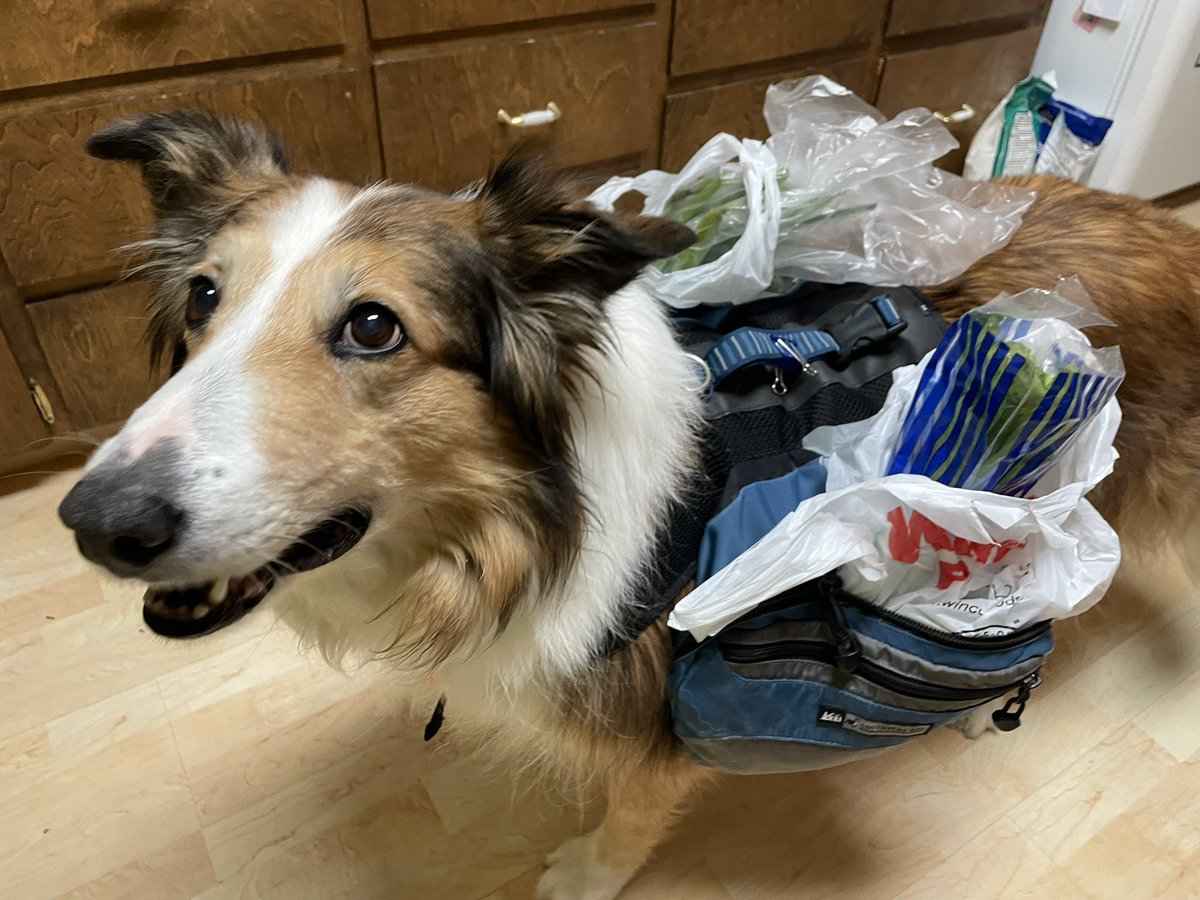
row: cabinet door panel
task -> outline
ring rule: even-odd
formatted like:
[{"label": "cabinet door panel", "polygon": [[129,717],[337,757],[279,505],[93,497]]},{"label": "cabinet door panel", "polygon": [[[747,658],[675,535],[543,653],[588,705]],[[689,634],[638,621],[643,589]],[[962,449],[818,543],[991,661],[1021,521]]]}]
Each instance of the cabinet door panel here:
[{"label": "cabinet door panel", "polygon": [[30,449],[30,444],[49,435],[34,403],[29,388],[5,340],[0,336],[0,453],[14,453]]},{"label": "cabinet door panel", "polygon": [[[390,178],[447,189],[459,188],[482,176],[505,149],[526,138],[547,138],[552,144],[556,157],[563,165],[579,165],[646,153],[657,147],[662,79],[662,43],[658,25],[648,23],[513,42],[480,44],[453,52],[377,63],[376,78],[387,173]],[[559,120],[525,129],[504,124],[497,119],[500,108],[513,115],[546,108],[553,101],[561,111]]]},{"label": "cabinet door panel", "polygon": [[844,61],[769,77],[669,95],[664,115],[662,167],[667,171],[678,171],[707,140],[719,132],[726,132],[742,138],[766,139],[768,132],[762,114],[763,101],[768,86],[779,81],[814,74],[824,74],[862,96],[869,96],[873,83],[873,68],[867,58]]},{"label": "cabinet door panel", "polygon": [[29,304],[28,310],[47,360],[76,428],[84,429],[119,421],[127,417],[163,380],[163,373],[151,371],[148,352],[143,340],[147,317],[148,284],[140,282],[123,282],[106,287]]},{"label": "cabinet door panel", "polygon": [[938,0],[893,0],[887,31],[888,36],[906,35],[943,27],[951,27],[999,18],[1026,15],[1033,16],[1041,10],[1044,0]]},{"label": "cabinet door panel", "polygon": [[939,167],[955,172],[961,171],[967,147],[984,118],[1012,86],[1027,75],[1040,37],[1040,26],[1019,31],[951,45],[896,54],[887,58],[880,87],[877,105],[884,114],[891,116],[905,109],[919,106],[947,113],[957,110],[965,103],[975,108],[977,114],[970,120],[948,126],[961,145],[938,162]]},{"label": "cabinet door panel", "polygon": [[403,37],[579,14],[638,5],[638,0],[368,0],[371,35],[378,39]]},{"label": "cabinet door panel", "polygon": [[4,0],[0,5],[0,45],[0,91],[81,79],[341,44],[343,33],[342,0],[304,0],[297,2],[230,0]]},{"label": "cabinet door panel", "polygon": [[123,261],[112,252],[121,245],[147,237],[152,223],[148,201],[135,167],[88,158],[83,149],[84,141],[99,127],[120,117],[152,110],[185,106],[206,107],[262,122],[281,133],[294,169],[365,183],[375,177],[367,149],[374,136],[370,125],[363,123],[357,95],[361,81],[354,72],[338,71],[319,75],[278,77],[190,92],[155,95],[75,109],[13,117],[0,123],[0,247],[16,281],[23,287],[52,292],[56,281],[90,273],[117,274]]},{"label": "cabinet door panel", "polygon": [[671,75],[677,76],[798,55],[819,50],[867,43],[881,29],[886,0],[737,0],[676,0],[672,46]]}]

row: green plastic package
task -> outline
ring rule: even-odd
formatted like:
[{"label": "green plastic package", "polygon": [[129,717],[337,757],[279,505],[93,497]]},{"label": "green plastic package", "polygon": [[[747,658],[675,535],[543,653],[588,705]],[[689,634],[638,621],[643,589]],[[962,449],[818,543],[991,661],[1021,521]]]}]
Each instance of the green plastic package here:
[{"label": "green plastic package", "polygon": [[1004,108],[1003,122],[993,163],[992,176],[1033,174],[1038,152],[1038,113],[1053,93],[1053,89],[1048,83],[1034,76],[1029,76],[1015,87]]}]

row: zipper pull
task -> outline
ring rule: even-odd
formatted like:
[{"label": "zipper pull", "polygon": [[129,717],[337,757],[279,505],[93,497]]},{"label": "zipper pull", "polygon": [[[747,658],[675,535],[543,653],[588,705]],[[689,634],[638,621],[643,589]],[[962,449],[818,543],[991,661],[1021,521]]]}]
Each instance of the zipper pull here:
[{"label": "zipper pull", "polygon": [[841,606],[836,596],[841,587],[841,579],[836,575],[828,575],[821,579],[818,586],[829,607],[831,615],[830,626],[836,641],[836,663],[839,669],[846,672],[853,672],[857,668],[862,655],[861,646],[848,624]]},{"label": "zipper pull", "polygon": [[1013,731],[1021,725],[1020,719],[1032,690],[1041,685],[1041,678],[1038,672],[1034,672],[1023,680],[1019,686],[1017,694],[1006,702],[1003,708],[992,713],[992,721],[998,729],[1005,732]]}]

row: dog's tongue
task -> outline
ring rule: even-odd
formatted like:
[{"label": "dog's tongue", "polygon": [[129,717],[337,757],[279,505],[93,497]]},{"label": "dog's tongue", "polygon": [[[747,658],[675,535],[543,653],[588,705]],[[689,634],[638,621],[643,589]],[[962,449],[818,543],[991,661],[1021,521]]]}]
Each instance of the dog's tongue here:
[{"label": "dog's tongue", "polygon": [[149,588],[144,595],[143,619],[152,631],[163,636],[179,638],[200,636],[222,628],[241,618],[261,602],[274,585],[275,577],[268,566],[248,574],[221,583],[213,582],[182,588],[161,589]]},{"label": "dog's tongue", "polygon": [[361,539],[371,521],[370,513],[356,508],[347,508],[309,531],[274,560],[246,575],[219,582],[209,582],[182,588],[150,588],[144,596],[143,619],[155,633],[168,637],[183,638],[203,635],[233,623],[258,605],[271,590],[277,578],[318,568],[340,557]]}]

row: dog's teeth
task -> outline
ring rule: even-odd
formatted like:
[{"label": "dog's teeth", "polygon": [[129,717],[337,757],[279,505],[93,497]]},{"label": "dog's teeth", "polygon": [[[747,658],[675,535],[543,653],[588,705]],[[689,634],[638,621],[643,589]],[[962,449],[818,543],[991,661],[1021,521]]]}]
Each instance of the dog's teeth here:
[{"label": "dog's teeth", "polygon": [[213,583],[209,593],[209,600],[215,605],[220,605],[225,599],[228,594],[229,583],[229,579],[222,579]]},{"label": "dog's teeth", "polygon": [[192,617],[194,620],[198,620],[204,617],[212,610],[208,603],[200,602],[193,607],[192,612]]}]

